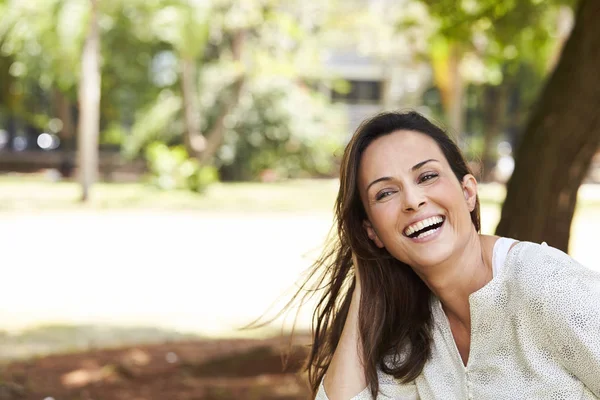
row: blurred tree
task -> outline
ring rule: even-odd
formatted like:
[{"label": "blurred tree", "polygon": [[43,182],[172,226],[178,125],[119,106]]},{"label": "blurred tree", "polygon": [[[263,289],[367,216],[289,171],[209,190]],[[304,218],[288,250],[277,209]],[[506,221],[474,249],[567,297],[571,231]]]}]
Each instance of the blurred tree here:
[{"label": "blurred tree", "polygon": [[442,104],[448,126],[458,141],[460,141],[465,128],[465,79],[460,69],[461,64],[465,51],[465,45],[437,34],[432,40],[430,48],[430,55],[434,77],[434,81],[440,92]]},{"label": "blurred tree", "polygon": [[568,250],[570,227],[576,205],[578,188],[587,174],[593,156],[597,150],[600,142],[600,121],[597,108],[600,101],[600,26],[597,22],[600,17],[600,3],[596,0],[580,0],[573,30],[566,43],[555,69],[550,76],[530,118],[516,156],[515,170],[507,188],[507,196],[503,205],[501,218],[496,234],[538,242],[544,241],[564,251]]},{"label": "blurred tree", "polygon": [[82,192],[81,201],[88,201],[91,187],[97,178],[98,168],[98,141],[100,117],[101,80],[100,67],[100,35],[98,23],[99,15],[98,0],[90,0],[90,10],[87,35],[83,48],[81,58],[81,68],[78,97],[79,101],[78,148],[78,171]]},{"label": "blurred tree", "polygon": [[[198,65],[202,64],[206,48],[210,45],[210,29],[217,29],[222,36],[219,45],[221,53],[226,51],[224,47],[228,46],[235,62],[240,62],[244,39],[243,27],[237,27],[235,31],[230,32],[215,24],[214,15],[220,11],[216,3],[203,2],[188,0],[158,2],[155,12],[152,16],[151,25],[157,38],[171,45],[179,61],[179,71],[183,110],[184,129],[183,133],[184,143],[189,154],[203,162],[211,160],[222,141],[223,133],[223,121],[237,102],[243,81],[243,75],[234,82],[234,94],[223,109],[221,115],[209,129],[203,133],[201,127],[202,116],[200,113],[198,87]],[[229,8],[241,7],[241,4],[222,4]]]},{"label": "blurred tree", "polygon": [[483,111],[482,116],[485,122],[483,133],[483,143],[481,157],[481,162],[483,170],[480,178],[484,181],[488,181],[492,180],[492,173],[494,169],[496,159],[495,154],[495,138],[499,137],[502,133],[504,118],[507,114],[507,108],[509,97],[510,83],[505,80],[502,85],[492,85],[490,84],[484,85],[482,104]]},{"label": "blurred tree", "polygon": [[[158,139],[176,145],[182,137],[189,153],[205,163],[224,163],[218,153],[222,144],[233,137],[235,117],[245,82],[251,88],[260,87],[255,83],[267,77],[274,79],[285,78],[298,91],[304,80],[312,81],[319,76],[320,55],[319,40],[323,22],[311,6],[300,1],[256,0],[242,2],[230,0],[199,1],[195,0],[113,0],[98,3],[98,27],[101,37],[101,63],[100,146],[123,146],[131,154],[139,154],[144,147]],[[0,39],[3,43],[0,60],[0,72],[8,76],[1,84],[2,107],[10,107],[8,115],[17,115],[41,130],[53,126],[61,138],[61,149],[70,148],[69,143],[81,115],[76,92],[83,45],[87,28],[87,4],[74,0],[50,0],[39,4],[32,0],[1,0],[6,11],[0,23]],[[242,108],[246,111],[254,99],[251,94]],[[293,137],[302,130],[295,129],[290,132]],[[236,134],[242,134],[246,129],[239,129]],[[239,147],[236,155],[245,152]],[[237,141],[240,146],[248,141]]]},{"label": "blurred tree", "polygon": [[[220,112],[217,117],[213,122],[212,129],[208,132],[206,140],[206,145],[199,157],[201,163],[205,164],[213,160],[216,153],[222,144],[225,136],[226,128],[226,119],[236,107],[239,101],[243,86],[246,79],[243,71],[239,71],[230,87],[228,95],[224,100],[224,104],[222,104]],[[245,40],[246,33],[243,29],[239,29],[231,34],[231,49],[232,59],[234,63],[240,63]],[[197,80],[193,82],[197,85]]]},{"label": "blurred tree", "polygon": [[313,93],[308,88],[299,86],[294,82],[281,77],[276,79],[270,78],[254,79],[250,81],[240,101],[240,105],[231,116],[232,127],[227,131],[224,145],[217,155],[217,161],[223,180],[250,180],[259,178],[266,181],[290,178],[303,178],[335,175],[334,154],[342,148],[345,128],[342,111],[327,104],[329,100]]},{"label": "blurred tree", "polygon": [[[172,47],[179,67],[178,71],[180,90],[173,92],[176,96],[180,93],[182,102],[183,140],[189,154],[204,164],[212,162],[225,137],[227,119],[237,106],[245,81],[254,74],[267,74],[273,70],[259,71],[264,61],[265,49],[277,51],[290,40],[290,31],[296,29],[296,23],[286,15],[284,2],[277,0],[255,0],[243,2],[228,0],[205,2],[186,0],[166,0],[155,3],[157,8],[146,26],[151,27],[153,36]],[[219,88],[221,95],[212,98],[219,111],[213,118],[207,118],[207,109],[201,105],[200,83],[205,70],[210,70],[217,63],[223,76],[217,78],[224,84]],[[274,27],[279,31],[279,43],[273,41],[273,32],[263,32]],[[270,55],[271,64],[280,65],[274,55]],[[285,23],[291,23],[290,29],[285,28]],[[163,100],[171,96],[167,93]],[[283,25],[278,27],[274,23]]]},{"label": "blurred tree", "polygon": [[[304,81],[312,82],[321,76],[319,38],[322,21],[310,13],[310,5],[299,1],[255,0],[242,3],[225,0],[213,2],[206,40],[194,41],[193,32],[188,35],[190,46],[203,46],[194,56],[194,66],[183,68],[183,47],[179,13],[166,10],[168,16],[153,14],[152,21],[138,26],[136,35],[156,37],[174,50],[166,58],[175,61],[178,85],[165,87],[154,101],[141,108],[135,117],[132,133],[125,141],[127,154],[134,155],[158,139],[174,145],[182,135],[189,153],[196,156],[204,164],[214,164],[222,168],[222,172],[228,179],[253,179],[258,177],[261,169],[277,169],[280,177],[297,176],[296,165],[291,159],[298,159],[300,153],[307,157],[306,162],[298,164],[310,172],[331,173],[323,166],[322,153],[315,142],[302,139],[307,131],[329,133],[332,142],[340,143],[342,127],[332,128],[318,109],[328,112],[327,101],[317,100],[310,93],[315,92]],[[204,149],[191,150],[190,121],[198,125],[197,131],[202,136],[193,135]],[[264,141],[265,147],[251,145],[258,136],[273,139]],[[325,164],[330,165],[333,158],[332,146],[324,146],[330,152]],[[296,116],[307,119],[305,124],[296,124]],[[301,153],[291,144],[295,140],[300,145]],[[312,164],[313,157],[322,160]],[[194,86],[186,89],[188,83]]]},{"label": "blurred tree", "polygon": [[155,2],[135,0],[113,0],[100,2],[100,18],[102,62],[101,131],[100,138],[101,147],[116,148],[123,143],[134,121],[136,112],[154,102],[163,89],[176,87],[177,78],[171,46],[159,40],[151,34],[151,17],[155,12]]},{"label": "blurred tree", "polygon": [[[3,89],[3,104],[9,108],[12,114],[21,117],[42,129],[48,129],[58,134],[65,147],[71,148],[75,134],[73,110],[76,97],[76,86],[79,75],[73,71],[73,66],[78,66],[85,34],[84,23],[87,10],[85,3],[75,0],[50,0],[42,2],[24,0],[22,1],[5,1],[0,27],[1,56],[9,61],[9,79]],[[58,118],[59,124],[49,124],[51,118]],[[38,96],[40,92],[47,93],[47,100],[42,96]],[[54,107],[48,108],[52,102]]]}]

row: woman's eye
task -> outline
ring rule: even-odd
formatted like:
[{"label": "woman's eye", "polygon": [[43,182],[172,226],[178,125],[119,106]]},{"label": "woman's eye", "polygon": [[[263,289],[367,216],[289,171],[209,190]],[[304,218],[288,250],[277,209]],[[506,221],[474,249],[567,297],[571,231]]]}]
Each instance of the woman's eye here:
[{"label": "woman's eye", "polygon": [[394,193],[394,191],[390,190],[383,190],[376,195],[376,199],[377,201],[381,200],[386,197]]},{"label": "woman's eye", "polygon": [[436,173],[429,173],[422,175],[419,180],[420,183],[428,181],[437,177],[439,175]]}]

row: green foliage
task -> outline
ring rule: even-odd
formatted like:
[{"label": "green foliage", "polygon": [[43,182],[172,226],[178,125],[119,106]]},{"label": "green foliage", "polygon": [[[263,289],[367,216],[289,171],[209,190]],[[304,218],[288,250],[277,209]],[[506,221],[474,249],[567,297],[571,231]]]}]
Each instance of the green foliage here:
[{"label": "green foliage", "polygon": [[[217,156],[216,166],[220,168],[222,177],[229,180],[255,180],[268,170],[278,179],[314,176],[329,176],[335,173],[335,154],[343,144],[345,128],[342,111],[328,104],[328,100],[315,94],[308,88],[286,78],[274,79],[258,78],[248,83],[237,108],[226,119],[225,142]],[[183,163],[187,156],[181,146],[167,151],[167,145],[158,146],[157,140],[163,143],[180,143],[183,130],[181,98],[173,92],[164,91],[156,102],[138,113],[135,123],[124,142],[124,148],[127,154],[132,157],[142,150],[147,148],[146,155],[155,177],[164,177],[155,182],[162,188],[181,187],[180,174],[174,166]],[[224,92],[229,80],[223,69],[214,69],[222,73],[217,78],[208,67],[203,80],[201,100],[204,130],[208,130],[221,111],[222,103],[217,95]]]},{"label": "green foliage", "polygon": [[100,132],[100,144],[105,145],[121,145],[127,133],[119,124],[111,123],[107,128]]},{"label": "green foliage", "polygon": [[219,177],[217,168],[211,165],[205,165],[199,167],[196,172],[188,182],[188,187],[192,190],[197,192],[201,192],[205,190],[209,185],[218,181]]},{"label": "green foliage", "polygon": [[163,90],[153,103],[138,112],[135,117],[135,123],[132,127],[130,133],[125,140],[123,149],[126,156],[133,158],[149,144],[157,140],[170,141],[173,136],[181,135],[183,128],[180,120],[177,121],[182,109],[182,100],[179,95],[169,90]]},{"label": "green foliage", "polygon": [[175,146],[170,148],[162,142],[154,142],[147,147],[145,154],[151,176],[151,182],[159,188],[164,190],[183,189],[187,189],[196,192],[202,192],[211,184],[219,180],[216,168],[212,166],[200,166],[197,160],[190,158],[183,146]]},{"label": "green foliage", "polygon": [[163,90],[169,89],[173,90],[173,85],[177,82],[176,77],[169,76],[166,80],[164,75],[174,75],[172,71],[166,71],[163,65],[157,66],[158,62],[163,54],[168,54],[171,50],[170,46],[143,32],[151,26],[149,22],[153,11],[150,7],[153,2],[141,3],[137,0],[124,1],[109,1],[100,1],[104,13],[101,18],[102,73],[101,115],[103,121],[109,124],[119,124],[128,128],[137,121],[138,112],[146,109],[157,100]]},{"label": "green foliage", "polygon": [[65,68],[66,65],[77,65],[85,33],[84,29],[87,20],[88,6],[81,1],[69,0],[48,0],[40,3],[34,0],[11,1],[7,6],[0,23],[0,38],[2,38],[2,53],[14,55],[17,64],[13,64],[13,75],[20,77],[27,76],[38,81],[41,87],[46,88],[55,85],[66,90],[74,86],[79,72],[70,68]]},{"label": "green foliage", "polygon": [[[304,105],[290,107],[288,111],[266,111],[276,103],[274,109],[284,107],[284,99],[299,93],[295,83],[301,67],[304,74],[317,75],[318,53],[313,43],[307,45],[306,30],[296,20],[301,2],[287,2],[283,8],[278,0],[255,0],[243,3],[227,0],[214,1],[198,6],[182,1],[156,0],[165,7],[150,11],[143,3],[136,2],[125,11],[129,16],[134,15],[137,22],[131,29],[133,36],[144,42],[159,41],[173,51],[155,49],[154,59],[174,59],[176,64],[170,67],[178,78],[159,93],[155,99],[147,102],[135,112],[130,132],[124,139],[123,150],[130,157],[134,157],[151,143],[158,140],[171,145],[180,143],[186,128],[183,115],[180,69],[182,59],[195,59],[198,70],[199,113],[202,134],[209,135],[216,121],[230,102],[231,84],[243,74],[246,83],[242,97],[246,99],[226,119],[226,143],[217,160],[218,165],[232,174],[235,179],[254,179],[265,169],[275,168],[280,177],[297,176],[304,174],[330,174],[333,149],[339,141],[334,135],[317,140],[308,134],[311,128],[297,123],[292,127],[289,114],[303,110]],[[231,58],[231,32],[240,29],[246,30],[243,62],[233,62]],[[284,133],[271,135],[270,145],[263,147],[249,145],[248,139],[237,140],[250,132],[273,132],[279,129]],[[307,94],[302,101],[310,104],[309,111],[314,114],[318,107],[324,115],[329,109],[323,99],[316,101]],[[287,82],[287,88],[262,88],[257,83],[269,79]],[[246,123],[246,114],[258,123]],[[337,116],[321,115],[322,120],[328,118],[335,120]],[[288,151],[280,150],[286,142]],[[309,125],[315,123],[308,116]],[[309,155],[307,147],[313,148]],[[117,91],[120,85],[113,85]],[[292,93],[286,93],[288,86]]]},{"label": "green foliage", "polygon": [[230,116],[225,143],[218,155],[218,159],[223,179],[232,180],[258,179],[263,173],[271,173],[271,179],[295,178],[311,176],[329,176],[335,174],[335,153],[340,151],[343,144],[345,128],[342,112],[327,103],[327,100],[315,94],[309,89],[289,80],[283,79],[261,79],[251,83],[240,101],[240,105],[234,114]]},{"label": "green foliage", "polygon": [[533,0],[463,0],[458,2],[451,0],[419,0],[427,5],[430,15],[438,21],[437,36],[460,45],[465,52],[475,54],[485,65],[487,69],[479,80],[496,85],[502,81],[503,75],[513,75],[523,63],[534,65],[542,75],[547,71],[547,61],[555,46],[558,28],[558,14],[561,6],[574,6],[575,0],[553,0],[549,1]]}]

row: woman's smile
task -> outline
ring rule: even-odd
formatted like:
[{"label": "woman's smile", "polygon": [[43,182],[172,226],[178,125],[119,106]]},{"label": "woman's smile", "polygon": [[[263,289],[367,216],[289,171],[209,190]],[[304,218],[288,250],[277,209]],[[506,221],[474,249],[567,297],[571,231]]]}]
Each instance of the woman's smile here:
[{"label": "woman's smile", "polygon": [[404,236],[415,243],[423,243],[432,241],[439,237],[444,227],[446,218],[442,215],[435,215],[430,217],[421,218],[416,222],[409,224],[403,231]]}]

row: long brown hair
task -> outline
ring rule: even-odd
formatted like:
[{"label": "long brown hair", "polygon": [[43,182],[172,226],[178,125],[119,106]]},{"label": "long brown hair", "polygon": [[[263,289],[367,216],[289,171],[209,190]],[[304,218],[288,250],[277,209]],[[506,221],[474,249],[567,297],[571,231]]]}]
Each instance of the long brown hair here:
[{"label": "long brown hair", "polygon": [[[458,180],[471,172],[458,147],[443,130],[418,113],[411,111],[382,113],[364,122],[357,130],[346,147],[341,163],[339,191],[335,205],[334,235],[321,255],[311,268],[307,278],[292,300],[302,297],[302,303],[317,292],[322,293],[313,314],[312,327],[313,334],[311,350],[307,361],[306,368],[314,397],[335,352],[345,323],[355,285],[354,270],[352,266],[352,253],[356,253],[361,281],[361,299],[359,307],[359,329],[363,352],[362,357],[366,380],[374,399],[379,391],[377,368],[406,383],[414,380],[421,372],[431,353],[432,329],[431,292],[410,266],[396,259],[384,249],[377,248],[367,236],[363,223],[367,216],[359,195],[357,184],[358,171],[363,152],[377,138],[399,130],[409,130],[423,133],[436,141]],[[476,207],[471,213],[471,219],[477,231],[480,231],[479,202],[477,198]]]}]

